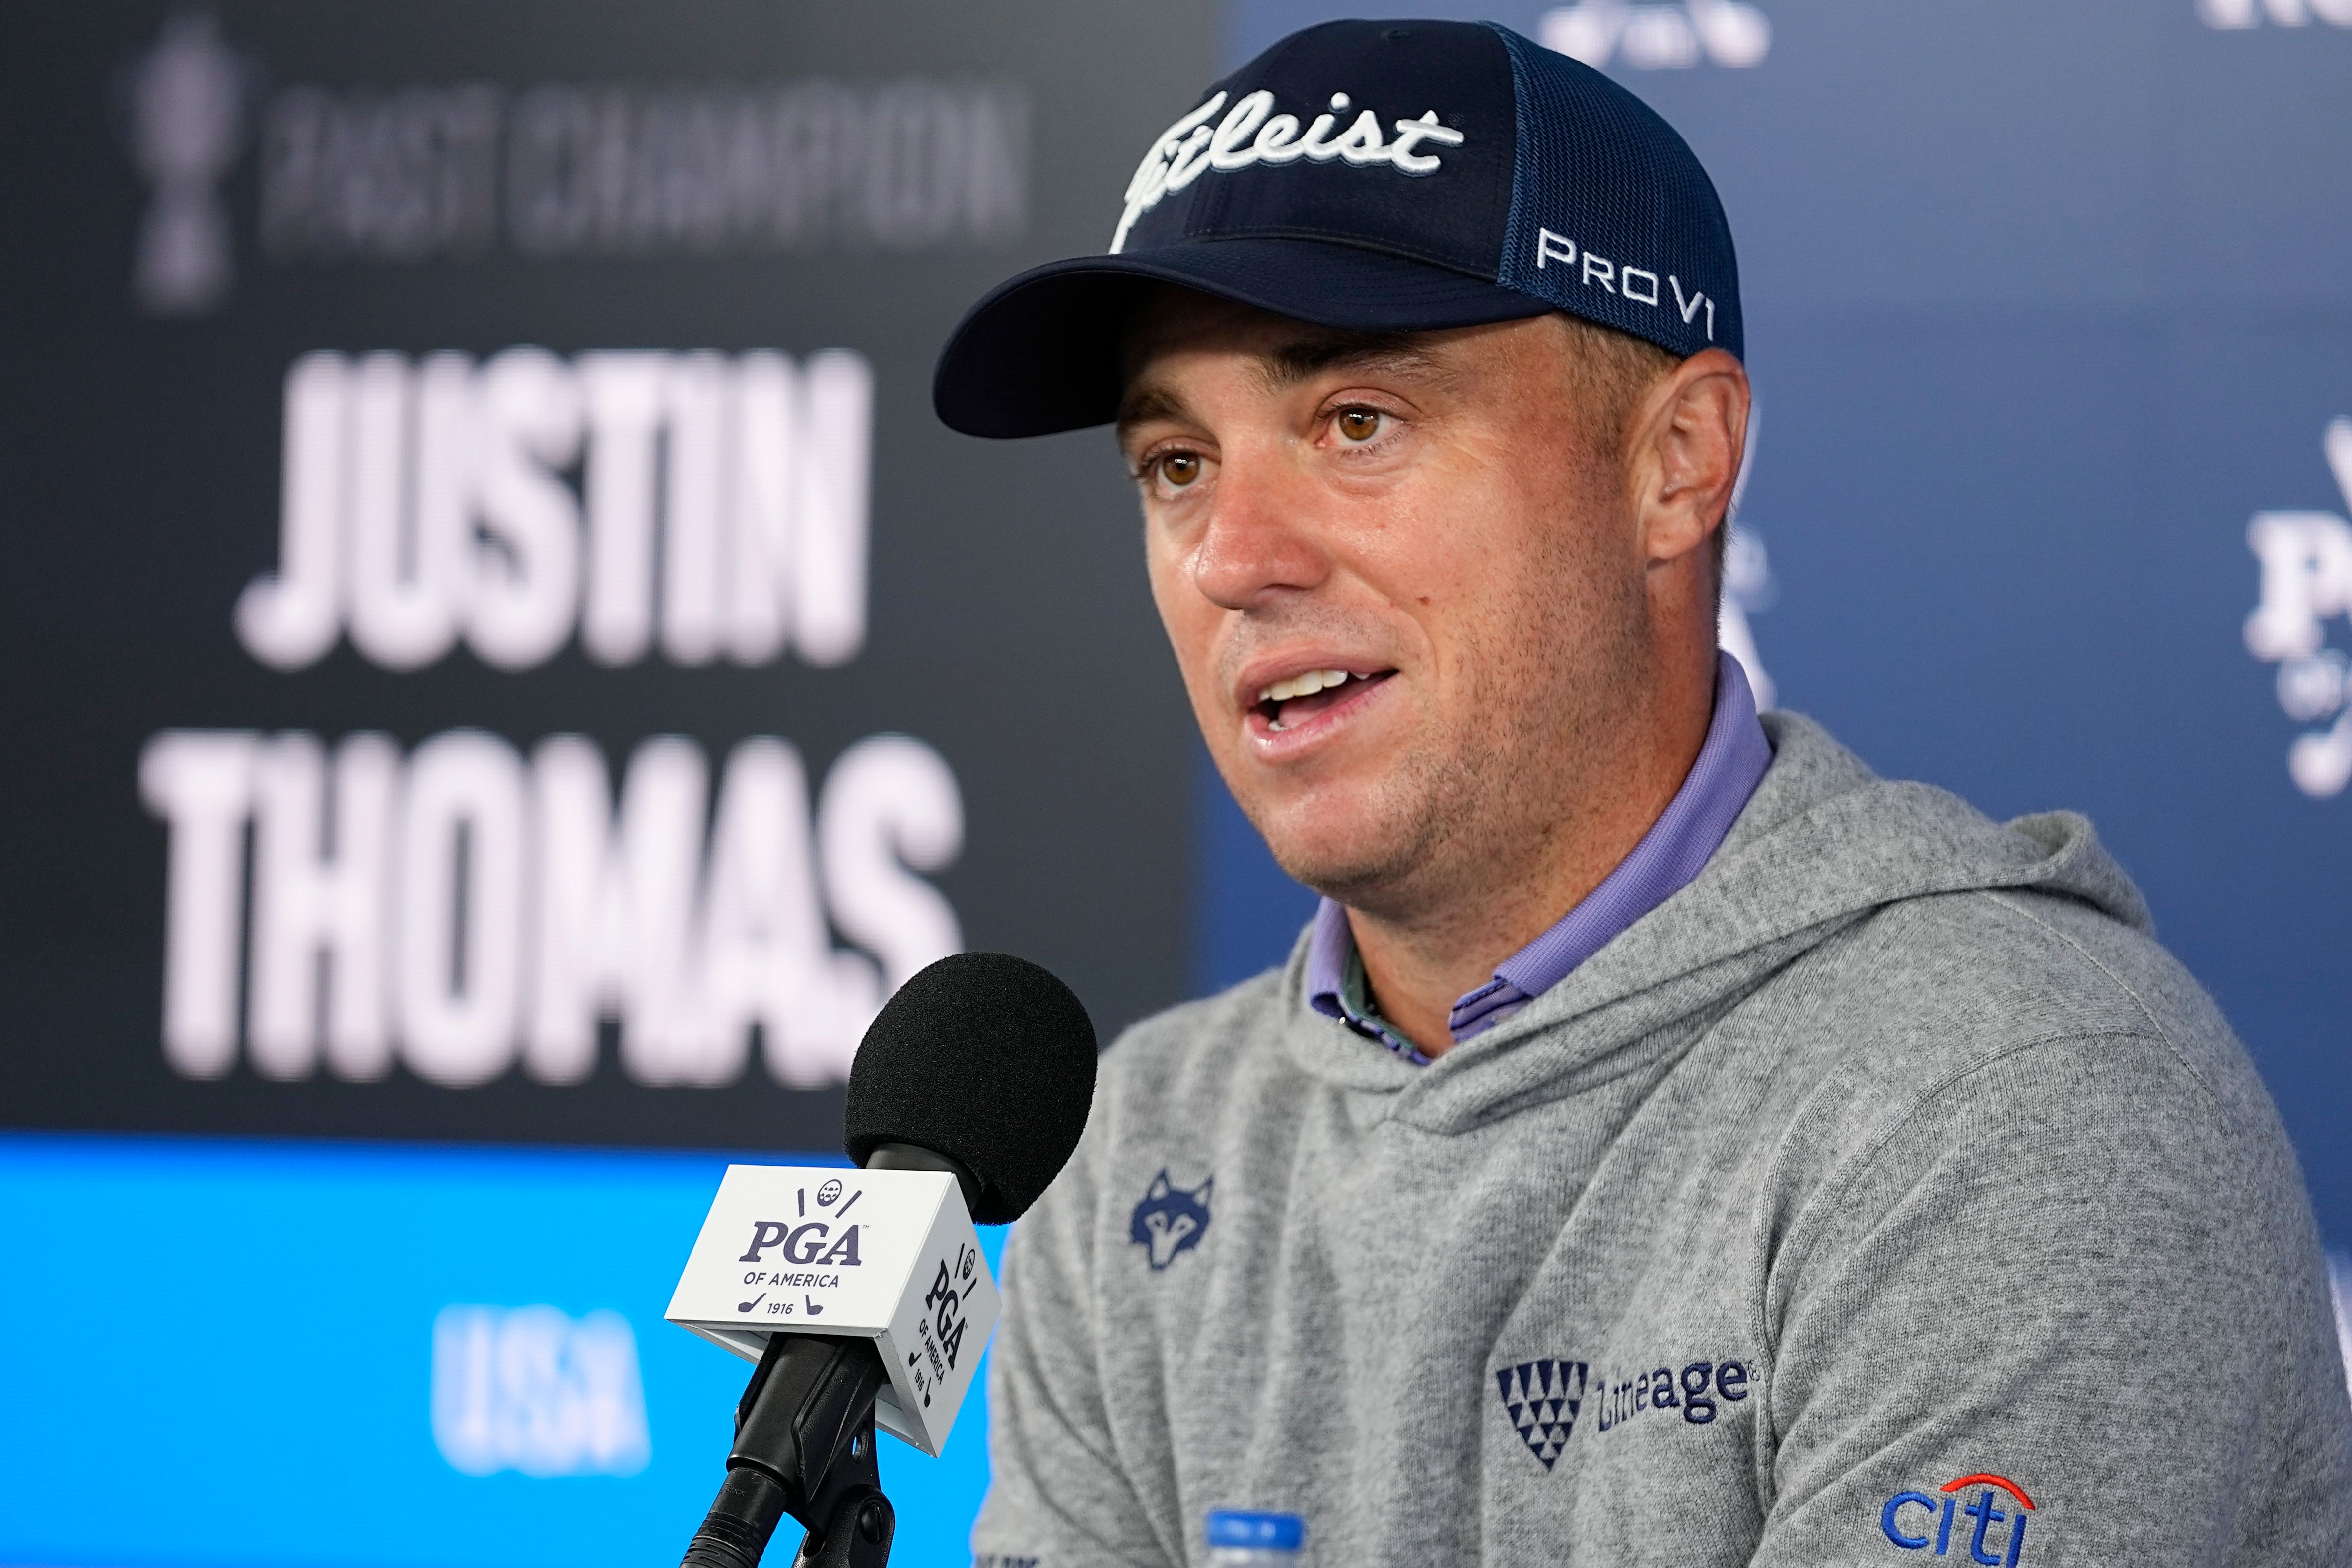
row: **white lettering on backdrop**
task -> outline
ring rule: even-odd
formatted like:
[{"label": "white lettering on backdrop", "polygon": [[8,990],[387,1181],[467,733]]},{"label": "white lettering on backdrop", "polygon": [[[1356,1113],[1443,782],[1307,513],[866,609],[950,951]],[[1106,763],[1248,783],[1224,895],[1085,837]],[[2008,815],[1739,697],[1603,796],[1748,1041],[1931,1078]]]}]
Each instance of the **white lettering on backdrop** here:
[{"label": "white lettering on backdrop", "polygon": [[557,1307],[543,1304],[514,1308],[454,1303],[438,1312],[433,1327],[431,1420],[436,1444],[446,1463],[464,1474],[480,1476],[509,1469],[535,1477],[602,1474],[625,1476],[639,1473],[651,1459],[651,1448],[635,1338],[627,1319],[609,1309],[594,1310],[575,1320]]},{"label": "white lettering on backdrop", "polygon": [[766,664],[789,646],[808,664],[838,665],[856,654],[865,638],[873,371],[861,354],[835,349],[797,363],[779,353],[597,352],[568,362],[537,348],[512,348],[478,365],[461,354],[309,354],[287,376],[279,565],[250,584],[236,604],[236,634],[252,656],[281,671],[315,664],[347,633],[362,658],[389,670],[416,670],[464,645],[498,669],[526,670],[551,659],[577,632],[587,656],[608,666],[637,663],[656,649],[676,664]]},{"label": "white lettering on backdrop", "polygon": [[1643,70],[1689,68],[1706,61],[1725,68],[1748,68],[1761,65],[1769,53],[1773,36],[1769,20],[1760,9],[1741,0],[1683,0],[1678,4],[1628,4],[1626,0],[1579,0],[1576,4],[1546,12],[1538,21],[1538,37],[1544,47],[1601,69],[1615,61]]},{"label": "white lettering on backdrop", "polygon": [[[2288,749],[2288,773],[2298,789],[2315,800],[2334,797],[2352,782],[2352,662],[2342,650],[2326,645],[2326,622],[2352,615],[2352,527],[2343,516],[2314,509],[2257,512],[2248,524],[2248,545],[2260,563],[2259,602],[2242,629],[2246,647],[2256,658],[2278,664],[2274,692],[2287,717],[2301,724],[2325,724],[2298,735]],[[2322,449],[2348,509],[2352,509],[2352,417],[2332,420],[2323,434]]]},{"label": "white lettering on backdrop", "polygon": [[[645,1085],[723,1084],[744,1071],[755,1025],[770,1073],[803,1088],[844,1080],[861,1035],[883,998],[919,968],[961,947],[959,920],[940,892],[916,874],[949,865],[963,846],[962,803],[952,772],[931,747],[901,735],[872,736],[835,760],[814,805],[799,754],[783,739],[756,736],[733,747],[710,810],[706,754],[693,740],[660,736],[637,747],[614,799],[604,756],[583,737],[551,736],[525,757],[503,738],[472,729],[431,737],[404,758],[386,736],[361,732],[329,749],[311,734],[180,730],[154,736],[141,760],[142,794],[169,828],[164,1051],[183,1075],[218,1078],[236,1065],[240,977],[247,996],[243,1038],[250,1065],[266,1078],[379,1080],[397,1062],[434,1083],[469,1087],[520,1066],[540,1082],[575,1083],[594,1071],[599,1017],[618,1019],[622,1068]],[[255,842],[249,886],[242,850],[248,823]],[[828,919],[858,950],[834,947]],[[241,912],[250,904],[251,940],[240,944]]]},{"label": "white lettering on backdrop", "polygon": [[[615,794],[604,755],[583,736],[551,736],[525,757],[507,738],[462,728],[431,737],[404,758],[389,736],[362,731],[329,747],[310,733],[174,729],[152,737],[140,763],[142,798],[168,825],[163,1051],[181,1074],[215,1079],[245,1060],[263,1078],[380,1080],[396,1066],[446,1087],[482,1084],[518,1068],[546,1084],[577,1083],[595,1071],[600,1020],[618,1022],[622,1069],[644,1085],[716,1085],[744,1071],[756,1039],[772,1077],[793,1088],[843,1082],[865,1028],[891,989],[962,942],[954,909],[919,873],[944,869],[963,847],[961,793],[945,760],[918,739],[874,735],[837,758],[814,802],[799,753],[782,738],[756,736],[733,747],[711,797],[709,758],[695,740],[659,736],[638,746]],[[593,352],[569,361],[524,346],[477,364],[462,354],[305,355],[287,374],[279,564],[243,591],[233,622],[247,652],[281,671],[316,664],[347,634],[360,656],[390,671],[415,671],[465,646],[495,669],[523,671],[551,659],[575,632],[591,662],[762,664],[790,646],[805,664],[835,666],[865,642],[873,373],[859,353]]]}]

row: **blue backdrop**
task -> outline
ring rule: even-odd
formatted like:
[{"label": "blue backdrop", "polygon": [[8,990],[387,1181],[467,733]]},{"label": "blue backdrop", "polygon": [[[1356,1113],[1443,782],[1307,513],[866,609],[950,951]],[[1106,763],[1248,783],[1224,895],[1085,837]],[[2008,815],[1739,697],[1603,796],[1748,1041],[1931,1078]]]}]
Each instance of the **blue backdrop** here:
[{"label": "blue backdrop", "polygon": [[[2150,897],[2165,938],[2221,1000],[2264,1071],[2299,1146],[2330,1242],[2352,1244],[2352,1066],[2346,1061],[2352,720],[2344,725],[2352,579],[2352,424],[2330,461],[2327,433],[2352,402],[2352,0],[1691,0],[1678,5],[1407,3],[1344,11],[1493,16],[1607,68],[1680,126],[1717,178],[1739,242],[1760,421],[1735,576],[1735,627],[1784,706],[1812,713],[1883,772],[1937,782],[2002,815],[2063,805],[2086,810]],[[743,1364],[661,1322],[659,1312],[725,1159],[722,1155],[9,1134],[0,1140],[0,1563],[643,1564],[677,1552],[709,1499]],[[1279,961],[1312,901],[1273,867],[1203,761],[1197,764],[1192,974],[1204,990]],[[976,1398],[942,1462],[885,1445],[905,1563],[954,1562],[984,1479],[984,1404]],[[1229,64],[1339,6],[1233,0],[1221,48]],[[142,1510],[121,1507],[116,1465],[132,1422],[142,1437]],[[2270,639],[2245,632],[2267,590],[2249,533],[2259,513],[2271,517]]]},{"label": "blue backdrop", "polygon": [[[7,1394],[0,1427],[0,1561],[12,1563],[480,1565],[485,1568],[638,1568],[676,1560],[715,1492],[748,1364],[663,1322],[662,1313],[728,1158],[703,1153],[492,1151],[340,1144],[19,1134],[0,1140],[0,1249],[12,1288],[0,1292]],[[959,1563],[985,1482],[985,1370],[940,1459],[891,1440],[881,1447],[884,1484],[901,1511],[894,1562]],[[488,1319],[501,1342],[480,1366],[466,1357],[467,1331]],[[603,1365],[580,1340],[581,1328],[603,1333]],[[993,1264],[1004,1232],[982,1232]]]},{"label": "blue backdrop", "polygon": [[[2313,600],[2326,643],[2299,659],[2257,658],[2243,632],[2263,592],[2248,528],[2257,512],[2301,512],[2323,542],[2352,502],[2352,431],[2339,476],[2323,448],[2352,404],[2352,5],[2289,0],[1691,0],[1688,5],[1315,4],[1237,0],[1226,50],[1238,62],[1297,26],[1338,14],[1486,16],[1604,66],[1683,131],[1719,185],[1738,246],[1759,427],[1739,528],[1762,549],[1733,596],[1781,704],[1815,716],[1881,772],[1946,786],[1998,816],[2065,806],[2086,812],[2152,902],[2161,936],[2216,996],[2259,1061],[2301,1151],[2325,1233],[2352,1244],[2352,794],[2318,761],[2300,786],[2288,764],[2297,737],[2337,735],[2352,572],[2320,550],[2285,574]],[[1285,952],[1312,898],[1280,877],[1202,763],[1200,983],[1226,984]]]}]

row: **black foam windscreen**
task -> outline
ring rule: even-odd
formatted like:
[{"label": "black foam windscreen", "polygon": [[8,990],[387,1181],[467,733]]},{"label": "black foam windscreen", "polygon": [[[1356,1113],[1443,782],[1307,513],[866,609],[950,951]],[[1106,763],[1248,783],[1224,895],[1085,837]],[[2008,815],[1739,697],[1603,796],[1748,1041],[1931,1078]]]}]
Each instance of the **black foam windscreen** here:
[{"label": "black foam windscreen", "polygon": [[963,953],[941,959],[910,977],[887,1002],[867,1030],[854,1062],[846,1092],[845,1148],[861,1166],[881,1144],[906,1143],[951,1157],[979,1179],[982,1194],[972,1218],[999,1225],[1017,1218],[1045,1190],[1075,1149],[1086,1124],[1095,1084],[1097,1040],[1091,1021],[1077,996],[1050,972],[1020,957],[996,953]]}]

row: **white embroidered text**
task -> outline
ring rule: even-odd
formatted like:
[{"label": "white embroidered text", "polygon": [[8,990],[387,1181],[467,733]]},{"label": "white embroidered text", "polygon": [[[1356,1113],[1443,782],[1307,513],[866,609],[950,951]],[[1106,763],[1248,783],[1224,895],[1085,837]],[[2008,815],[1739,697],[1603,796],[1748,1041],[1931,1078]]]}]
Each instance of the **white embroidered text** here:
[{"label": "white embroidered text", "polygon": [[1439,123],[1435,110],[1391,122],[1392,138],[1383,131],[1377,113],[1363,109],[1343,131],[1337,131],[1352,100],[1344,91],[1331,95],[1328,112],[1318,114],[1302,133],[1298,116],[1276,112],[1273,92],[1261,89],[1226,105],[1228,95],[1221,90],[1165,131],[1141,162],[1127,190],[1124,213],[1108,250],[1119,253],[1134,224],[1169,193],[1184,189],[1206,172],[1232,172],[1257,164],[1282,165],[1304,159],[1317,163],[1338,160],[1357,167],[1385,165],[1410,176],[1424,176],[1440,169],[1441,158],[1423,146],[1457,147],[1465,143],[1464,132]]}]

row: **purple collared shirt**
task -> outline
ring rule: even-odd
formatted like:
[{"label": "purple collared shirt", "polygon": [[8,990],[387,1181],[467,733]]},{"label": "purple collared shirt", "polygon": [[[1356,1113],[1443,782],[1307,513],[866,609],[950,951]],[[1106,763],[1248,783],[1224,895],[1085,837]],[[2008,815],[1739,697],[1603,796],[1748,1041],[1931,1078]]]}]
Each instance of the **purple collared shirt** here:
[{"label": "purple collared shirt", "polygon": [[[1519,1010],[1696,877],[1723,841],[1770,765],[1772,755],[1743,668],[1730,654],[1719,652],[1715,707],[1706,737],[1685,781],[1643,839],[1610,875],[1556,924],[1497,966],[1490,981],[1459,998],[1451,1009],[1448,1030],[1456,1044],[1474,1038]],[[1306,962],[1306,987],[1310,1005],[1419,1065],[1430,1059],[1387,1025],[1370,1006],[1344,906],[1326,897],[1315,915]]]}]

